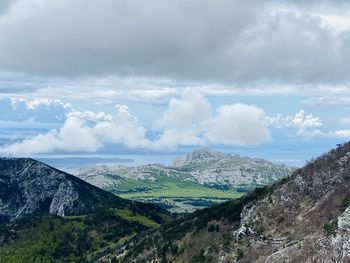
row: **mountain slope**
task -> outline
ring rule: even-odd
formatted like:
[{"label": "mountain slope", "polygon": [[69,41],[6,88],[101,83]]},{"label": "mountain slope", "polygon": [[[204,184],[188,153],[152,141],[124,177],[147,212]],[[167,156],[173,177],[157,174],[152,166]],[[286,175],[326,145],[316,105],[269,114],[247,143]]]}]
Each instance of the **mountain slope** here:
[{"label": "mountain slope", "polygon": [[100,166],[87,168],[79,170],[76,175],[80,178],[90,183],[123,197],[141,201],[157,203],[163,206],[173,212],[190,212],[200,208],[208,207],[214,204],[239,197],[258,186],[266,185],[291,174],[293,169],[280,164],[275,164],[265,160],[238,156],[212,151],[203,147],[188,154],[175,159],[170,166],[166,166],[158,164],[153,164],[134,167],[117,166],[113,167],[109,166]]},{"label": "mountain slope", "polygon": [[2,221],[0,225],[0,262],[93,262],[99,254],[117,246],[139,233],[154,228],[158,228],[161,224],[170,220],[170,214],[155,205],[141,203],[122,199],[89,184],[73,176],[55,169],[35,160],[23,158],[19,159],[1,158],[0,163],[0,214]]},{"label": "mountain slope", "polygon": [[238,200],[231,201],[211,208],[198,211],[185,218],[166,225],[152,234],[145,234],[134,239],[126,246],[109,255],[110,259],[115,257],[123,262],[187,262],[350,262],[350,142],[311,162],[302,169],[297,170],[292,176],[273,185],[260,188]]},{"label": "mountain slope", "polygon": [[90,211],[97,207],[101,207],[112,202],[117,202],[122,200],[75,177],[55,169],[35,160],[26,158],[16,159],[0,158],[0,198],[1,202],[0,211],[0,217],[4,220],[13,220],[27,214],[43,214],[48,213],[62,216],[75,215],[84,212]]}]

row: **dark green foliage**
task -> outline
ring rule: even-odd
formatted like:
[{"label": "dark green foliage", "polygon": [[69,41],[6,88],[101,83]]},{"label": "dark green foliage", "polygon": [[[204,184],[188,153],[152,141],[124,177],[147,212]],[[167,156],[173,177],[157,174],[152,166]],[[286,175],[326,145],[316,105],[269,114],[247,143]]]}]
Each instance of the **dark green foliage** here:
[{"label": "dark green foliage", "polygon": [[324,225],[324,229],[327,236],[329,236],[334,235],[337,229],[338,220],[337,222],[337,220],[333,220],[328,223]]},{"label": "dark green foliage", "polygon": [[194,256],[190,261],[190,263],[200,263],[207,262],[207,259],[205,255],[204,256],[205,252],[203,249],[202,249],[200,253],[199,254],[199,255]]},{"label": "dark green foliage", "polygon": [[169,248],[171,252],[173,255],[177,255],[179,252],[179,247],[175,244],[171,244]]},{"label": "dark green foliage", "polygon": [[188,204],[192,206],[199,207],[210,207],[216,204],[217,203],[211,200],[196,200],[194,199],[190,201],[186,201],[182,203],[187,204]]},{"label": "dark green foliage", "polygon": [[208,229],[207,228],[208,232],[216,232],[214,231],[219,232],[220,226],[217,224],[209,224]]},{"label": "dark green foliage", "polygon": [[237,261],[243,258],[244,256],[244,254],[242,250],[241,249],[237,249]]},{"label": "dark green foliage", "polygon": [[223,247],[224,249],[228,249],[233,239],[233,237],[231,233],[227,233],[223,235]]},{"label": "dark green foliage", "polygon": [[216,228],[214,224],[210,224],[207,230],[209,231],[207,232],[213,232],[217,229]]},{"label": "dark green foliage", "polygon": [[[7,226],[4,225],[0,226],[0,263],[18,262],[93,262],[96,257],[110,248],[116,247],[122,238],[130,238],[136,233],[149,229],[149,226],[136,221],[131,221],[118,216],[116,208],[110,207],[96,209],[93,213],[85,215],[68,217],[64,218],[57,216],[48,215],[44,216],[32,216],[23,218]],[[123,209],[129,209],[136,215],[141,215],[148,218],[150,222],[164,223],[169,217],[169,215],[153,205],[145,205],[131,202],[125,208],[125,203]]]},{"label": "dark green foliage", "polygon": [[350,206],[350,195],[348,195],[341,203],[340,207],[340,211],[343,212]]},{"label": "dark green foliage", "polygon": [[274,203],[273,202],[272,197],[270,194],[268,198],[270,204]]}]

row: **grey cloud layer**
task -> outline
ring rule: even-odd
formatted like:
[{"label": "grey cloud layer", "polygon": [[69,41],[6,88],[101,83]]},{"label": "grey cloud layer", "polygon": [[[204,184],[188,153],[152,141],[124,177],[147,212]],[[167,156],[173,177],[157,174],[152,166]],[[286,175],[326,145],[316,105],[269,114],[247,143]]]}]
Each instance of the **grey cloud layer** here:
[{"label": "grey cloud layer", "polygon": [[[304,4],[289,6],[286,0],[277,5],[271,1],[243,0],[219,0],[214,2],[207,0],[179,0],[168,2],[157,0],[130,1],[112,0],[88,1],[78,0],[74,1],[62,0],[18,0],[0,16],[0,69],[26,72],[31,74],[70,77],[74,76],[115,74],[141,77],[164,78],[197,82],[220,82],[225,84],[266,82],[289,83],[348,83],[350,79],[347,69],[350,65],[350,32],[336,34],[329,29],[322,27],[320,18],[307,12],[308,7]],[[285,4],[283,11],[278,11],[278,7]],[[330,5],[330,1],[324,1],[325,5]]]}]

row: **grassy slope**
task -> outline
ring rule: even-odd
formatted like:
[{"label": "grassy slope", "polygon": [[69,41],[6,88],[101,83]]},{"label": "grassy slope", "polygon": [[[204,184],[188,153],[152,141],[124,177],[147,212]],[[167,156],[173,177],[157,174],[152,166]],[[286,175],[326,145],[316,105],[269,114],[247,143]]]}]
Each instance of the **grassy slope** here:
[{"label": "grassy slope", "polygon": [[225,201],[241,197],[245,192],[238,191],[235,189],[229,189],[225,190],[208,187],[192,181],[185,181],[180,178],[163,176],[161,177],[157,177],[154,182],[128,179],[124,179],[120,181],[117,187],[113,187],[106,189],[123,198],[136,200],[144,202],[157,203],[172,212],[191,212],[196,209],[210,206],[219,202]]},{"label": "grassy slope", "polygon": [[[148,189],[144,191],[132,192],[125,193],[119,190],[117,193],[120,196],[126,198],[136,198],[159,197],[183,197],[200,198],[204,197],[213,198],[236,198],[242,195],[233,189],[229,190],[221,190],[204,186],[194,182],[184,181],[178,179],[172,178],[163,178],[153,183],[146,182],[143,184],[139,183],[144,187]],[[122,188],[126,186],[121,185]]]}]

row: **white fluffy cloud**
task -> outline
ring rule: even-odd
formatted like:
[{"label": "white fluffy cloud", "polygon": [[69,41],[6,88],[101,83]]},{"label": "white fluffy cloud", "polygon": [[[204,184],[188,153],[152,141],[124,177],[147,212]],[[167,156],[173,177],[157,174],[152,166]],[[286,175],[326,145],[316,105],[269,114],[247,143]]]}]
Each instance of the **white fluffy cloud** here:
[{"label": "white fluffy cloud", "polygon": [[311,114],[305,114],[307,113],[303,110],[302,110],[298,113],[297,113],[292,121],[295,126],[301,129],[314,129],[318,128],[322,126],[322,124],[321,120],[317,117],[315,117]]},{"label": "white fluffy cloud", "polygon": [[169,109],[165,111],[159,123],[163,127],[167,127],[157,143],[157,145],[202,145],[207,143],[229,145],[258,145],[270,141],[270,134],[267,125],[266,116],[263,110],[257,107],[243,104],[224,105],[218,108],[216,116],[212,117],[209,103],[199,91],[185,90],[180,98],[170,100]]},{"label": "white fluffy cloud", "polygon": [[184,91],[179,99],[174,98],[170,100],[169,104],[169,108],[165,111],[161,119],[157,124],[161,127],[190,128],[204,121],[209,119],[211,116],[210,111],[210,107],[209,103],[203,96],[199,91],[193,90],[188,89]]},{"label": "white fluffy cloud", "polygon": [[[350,139],[350,129],[344,129],[329,131],[324,131],[320,129],[323,125],[323,124],[320,118],[315,116],[312,114],[307,114],[304,110],[300,110],[295,116],[287,115],[289,116],[283,116],[279,114],[273,117],[266,117],[271,127],[278,128],[282,128],[297,129],[296,135],[304,137],[323,138]],[[343,125],[350,125],[350,119],[345,117],[340,119],[340,123]]]},{"label": "white fluffy cloud", "polygon": [[206,144],[205,140],[201,138],[199,133],[195,130],[188,128],[183,129],[171,128],[172,129],[168,129],[164,130],[160,137],[155,141],[154,140],[153,145],[154,149],[161,149],[168,148],[173,149],[178,147],[179,146],[205,145]]},{"label": "white fluffy cloud", "polygon": [[93,131],[96,136],[104,143],[110,143],[121,144],[126,146],[130,148],[151,148],[151,143],[146,137],[146,129],[139,123],[137,119],[133,117],[126,105],[117,105],[117,114],[113,117],[111,121],[98,122]]},{"label": "white fluffy cloud", "polygon": [[95,152],[102,149],[105,145],[116,144],[130,148],[149,149],[153,150],[174,149],[180,146],[188,146],[212,144],[235,145],[257,145],[268,142],[270,138],[266,117],[263,110],[255,106],[240,104],[227,105],[219,107],[214,118],[210,113],[210,106],[206,99],[198,92],[186,90],[178,99],[170,100],[168,108],[157,123],[159,125],[156,138],[151,139],[148,135],[148,131],[130,111],[127,105],[116,105],[116,114],[111,115],[100,112],[96,113],[88,111],[81,112],[73,111],[69,113],[62,127],[58,130],[54,129],[45,134],[41,134],[0,148],[1,153],[20,155],[23,154],[27,155],[39,153],[46,153],[58,151],[65,151],[76,152],[80,151]]},{"label": "white fluffy cloud", "polygon": [[56,151],[66,151],[71,152],[78,151],[95,152],[104,146],[93,136],[92,129],[85,125],[85,121],[74,117],[68,117],[63,126],[59,130],[53,129],[47,133],[38,135],[10,145],[6,145],[0,148],[0,153],[14,155],[28,155],[42,153],[50,153]]},{"label": "white fluffy cloud", "polygon": [[79,119],[72,117],[68,117],[63,127],[59,130],[58,137],[58,149],[68,151],[80,151],[95,152],[100,149],[101,149],[103,145],[100,141],[96,139],[91,128],[86,125],[84,120]]},{"label": "white fluffy cloud", "polygon": [[324,136],[324,133],[318,129],[323,125],[319,117],[316,117],[312,114],[306,114],[305,110],[301,110],[293,116],[289,115],[283,116],[279,114],[273,117],[267,117],[270,126],[276,128],[282,128],[295,129],[297,130],[296,135],[304,137],[319,137]]},{"label": "white fluffy cloud", "polygon": [[307,114],[304,109],[299,111],[299,112],[294,115],[296,116],[287,115],[289,116],[283,116],[279,114],[273,117],[269,117],[267,118],[271,126],[275,127],[276,128],[296,128],[301,130],[314,129],[320,128],[323,124],[319,117],[316,117],[312,114]]},{"label": "white fluffy cloud", "polygon": [[221,106],[217,110],[217,115],[214,119],[207,121],[208,129],[204,136],[212,143],[217,144],[244,145],[257,145],[270,141],[270,134],[267,125],[268,125],[264,111],[258,107],[239,103],[237,104]]}]

